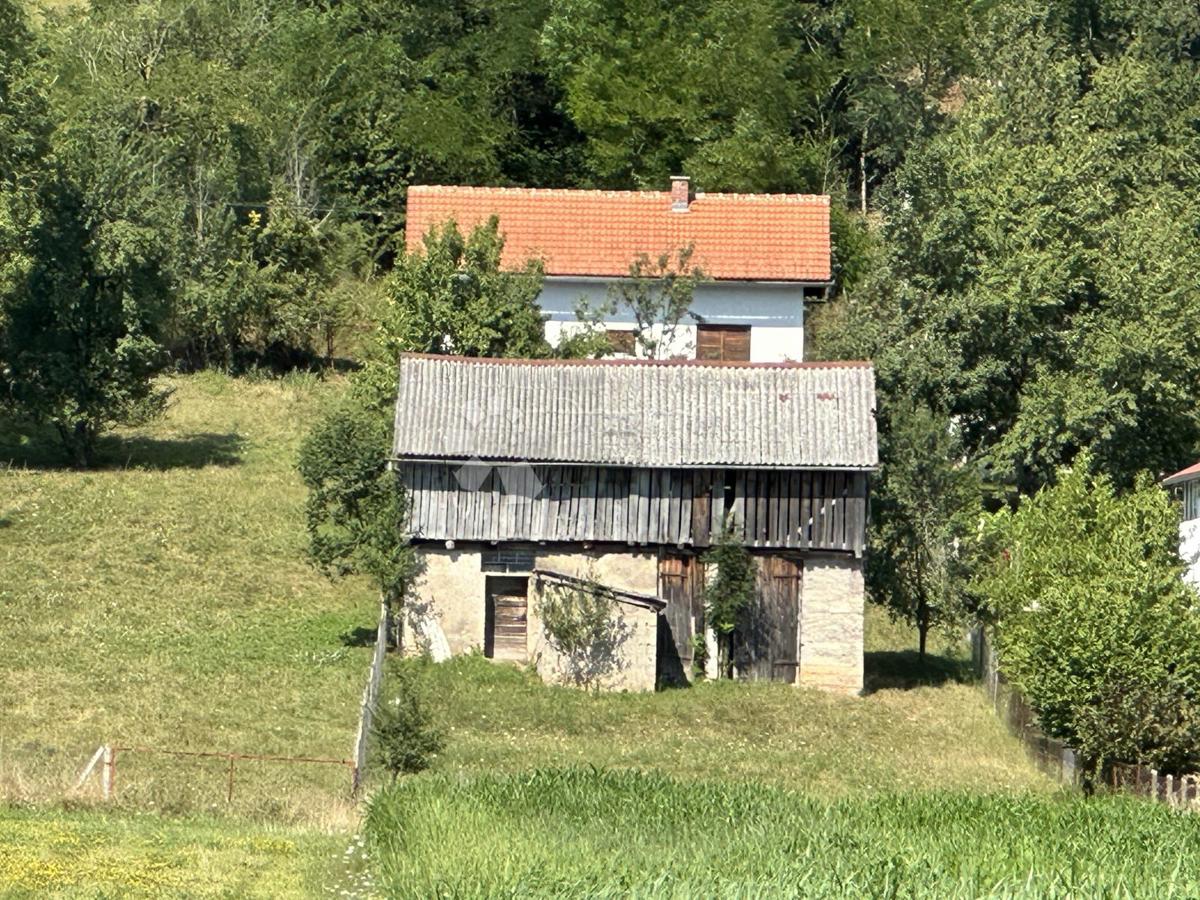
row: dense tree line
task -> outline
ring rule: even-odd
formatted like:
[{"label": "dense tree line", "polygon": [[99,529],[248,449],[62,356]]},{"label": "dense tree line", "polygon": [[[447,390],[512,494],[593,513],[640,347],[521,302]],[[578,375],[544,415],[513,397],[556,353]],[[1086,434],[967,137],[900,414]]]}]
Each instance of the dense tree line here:
[{"label": "dense tree line", "polygon": [[960,107],[911,145],[877,196],[882,214],[862,279],[822,313],[817,344],[829,356],[869,356],[877,362],[882,467],[874,488],[871,591],[921,628],[984,617],[997,625],[1002,668],[1029,697],[1048,732],[1072,742],[1094,768],[1120,757],[1178,765],[1198,757],[1194,727],[1200,684],[1189,643],[1199,624],[1195,593],[1179,581],[1177,515],[1154,480],[1193,461],[1200,450],[1200,287],[1193,276],[1200,261],[1200,78],[1200,9],[1189,3],[1013,1],[994,5],[971,24],[976,46],[970,73],[957,83]]},{"label": "dense tree line", "polygon": [[866,229],[843,211],[867,205],[916,140],[946,118],[956,81],[972,64],[966,49],[972,11],[966,0],[795,4],[778,0],[596,3],[591,0],[464,0],[434,5],[402,0],[353,0],[336,4],[285,0],[98,0],[32,16],[22,0],[0,0],[0,167],[2,395],[10,409],[57,427],[75,460],[85,464],[103,427],[152,414],[163,403],[150,377],[169,365],[287,364],[349,351],[382,302],[379,278],[394,267],[402,236],[406,187],[417,182],[661,188],[670,172],[687,171],[707,190],[827,192],[846,200],[836,216],[839,274],[854,279]]}]

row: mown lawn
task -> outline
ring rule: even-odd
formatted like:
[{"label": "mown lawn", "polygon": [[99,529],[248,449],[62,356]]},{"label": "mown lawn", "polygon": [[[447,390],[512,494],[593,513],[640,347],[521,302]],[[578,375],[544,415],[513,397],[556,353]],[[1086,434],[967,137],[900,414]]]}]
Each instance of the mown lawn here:
[{"label": "mown lawn", "polygon": [[[207,373],[174,379],[175,398],[164,420],[105,438],[98,467],[88,472],[71,471],[47,435],[27,435],[0,422],[0,742],[0,796],[33,800],[59,795],[101,743],[180,749],[345,758],[349,756],[378,607],[368,585],[330,582],[310,568],[304,559],[303,486],[294,468],[298,444],[319,409],[341,386],[309,376],[253,380]],[[346,794],[350,775],[343,767],[239,765],[233,810],[324,822]],[[226,810],[224,765],[129,755],[118,760],[118,793],[138,808]]]},{"label": "mown lawn", "polygon": [[329,884],[352,886],[362,884],[361,858],[347,848],[348,836],[323,834],[313,829],[246,824],[201,816],[185,819],[98,810],[19,809],[0,807],[0,895],[6,898],[95,897],[285,898],[319,896]]},{"label": "mown lawn", "polygon": [[[650,694],[587,694],[573,689],[543,685],[535,676],[510,665],[496,665],[477,655],[435,664],[410,660],[447,735],[447,746],[436,766],[444,773],[517,772],[540,766],[588,765],[658,770],[682,778],[757,781],[802,790],[815,796],[911,790],[1050,790],[1053,786],[1030,765],[1017,741],[1004,730],[976,686],[951,680],[938,684],[879,688],[863,697],[843,697],[784,685],[713,682]],[[930,668],[935,674],[954,667],[943,659]]]},{"label": "mown lawn", "polygon": [[1193,897],[1200,894],[1200,818],[1128,798],[1083,799],[1063,794],[940,792],[854,794],[834,800],[754,783],[676,780],[660,773],[602,772],[579,767],[513,775],[441,776],[412,778],[373,798],[367,820],[368,845],[383,892],[390,897],[894,897],[917,898],[1033,897]]}]

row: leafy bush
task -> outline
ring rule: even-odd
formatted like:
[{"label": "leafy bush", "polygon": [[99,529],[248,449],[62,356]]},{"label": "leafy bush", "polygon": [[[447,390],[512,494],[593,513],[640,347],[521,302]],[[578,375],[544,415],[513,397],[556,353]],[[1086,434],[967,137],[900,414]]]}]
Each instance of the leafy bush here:
[{"label": "leafy bush", "polygon": [[433,758],[444,746],[444,736],[435,725],[415,675],[406,666],[393,666],[388,674],[392,687],[389,698],[376,704],[372,726],[372,734],[378,761],[394,780],[401,774],[414,774],[428,768]]},{"label": "leafy bush", "polygon": [[704,564],[716,567],[715,576],[707,584],[704,593],[706,619],[717,640],[718,650],[718,667],[720,677],[728,678],[732,676],[732,637],[739,615],[750,603],[754,594],[754,571],[753,560],[730,525],[726,523],[713,546],[703,557]]},{"label": "leafy bush", "polygon": [[299,471],[309,491],[306,507],[306,521],[309,538],[309,555],[313,562],[330,575],[362,574],[371,578],[390,603],[400,602],[412,577],[418,572],[418,560],[401,529],[406,507],[406,496],[396,475],[386,467],[390,451],[390,421],[386,416],[351,400],[338,406],[320,420],[301,445]]},{"label": "leafy bush", "polygon": [[1084,453],[1072,469],[1061,471],[1058,483],[1021,502],[1016,512],[1003,511],[990,518],[985,539],[988,556],[976,585],[996,622],[1001,669],[1037,711],[1044,731],[1077,747],[1089,771],[1098,772],[1114,760],[1140,760],[1175,770],[1200,761],[1200,613],[1195,592],[1181,580],[1182,566],[1177,553],[1178,516],[1165,492],[1146,478],[1132,492],[1118,496],[1107,477],[1087,475],[1092,459]]},{"label": "leafy bush", "polygon": [[538,603],[538,612],[548,642],[562,657],[566,677],[578,686],[591,687],[620,667],[619,649],[629,635],[629,628],[616,613],[615,602],[607,589],[592,581],[579,585],[567,585],[543,581]]}]

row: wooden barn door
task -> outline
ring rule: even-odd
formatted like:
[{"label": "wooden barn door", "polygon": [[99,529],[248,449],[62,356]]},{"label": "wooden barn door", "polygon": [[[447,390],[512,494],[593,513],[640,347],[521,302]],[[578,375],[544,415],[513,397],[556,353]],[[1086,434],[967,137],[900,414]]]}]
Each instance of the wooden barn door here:
[{"label": "wooden barn door", "polygon": [[665,556],[659,559],[659,596],[667,602],[664,614],[659,618],[658,635],[658,681],[667,684],[683,684],[691,679],[693,658],[692,635],[703,632],[703,566],[696,556]]},{"label": "wooden barn door", "polygon": [[520,662],[527,662],[528,578],[522,577],[490,576],[487,580],[487,600],[485,630],[485,655],[493,659]]},{"label": "wooden barn door", "polygon": [[799,676],[799,625],[801,594],[802,566],[800,560],[779,556],[756,556],[755,598],[742,616],[735,634],[735,663],[739,677],[755,680],[770,680],[794,683]]}]

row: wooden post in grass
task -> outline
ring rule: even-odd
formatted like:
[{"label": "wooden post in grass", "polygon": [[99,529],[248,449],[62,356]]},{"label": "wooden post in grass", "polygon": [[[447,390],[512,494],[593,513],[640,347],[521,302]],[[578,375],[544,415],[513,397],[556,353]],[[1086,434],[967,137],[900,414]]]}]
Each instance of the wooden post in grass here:
[{"label": "wooden post in grass", "polygon": [[233,754],[229,754],[228,774],[227,803],[231,803],[233,794],[234,784],[234,776],[235,758]]},{"label": "wooden post in grass", "polygon": [[104,757],[106,748],[104,746],[100,746],[87,764],[77,780],[72,790],[76,791],[80,790],[91,774],[97,765]]},{"label": "wooden post in grass", "polygon": [[1170,805],[1174,805],[1173,802],[1173,775],[1169,774],[1166,776],[1165,791],[1165,798],[1169,806]]},{"label": "wooden post in grass", "polygon": [[112,793],[113,781],[113,767],[114,755],[111,746],[105,745],[103,748],[103,759],[101,773],[102,795],[105,800],[110,799]]},{"label": "wooden post in grass", "polygon": [[1151,768],[1151,797],[1157,801],[1159,794],[1159,774],[1157,768]]}]

